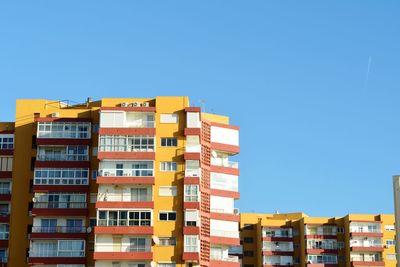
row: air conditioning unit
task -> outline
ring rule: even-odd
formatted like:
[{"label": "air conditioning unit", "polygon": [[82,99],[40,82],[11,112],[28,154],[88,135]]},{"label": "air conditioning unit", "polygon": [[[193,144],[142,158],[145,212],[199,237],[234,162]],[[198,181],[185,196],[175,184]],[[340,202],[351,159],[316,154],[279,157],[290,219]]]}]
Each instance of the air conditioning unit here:
[{"label": "air conditioning unit", "polygon": [[134,107],[139,107],[140,105],[140,103],[138,102],[133,102],[132,105]]},{"label": "air conditioning unit", "polygon": [[143,107],[149,107],[149,103],[147,102],[145,102],[140,105]]},{"label": "air conditioning unit", "polygon": [[51,113],[51,117],[54,118],[58,118],[59,116],[59,112],[53,112],[55,113]]},{"label": "air conditioning unit", "polygon": [[238,215],[240,213],[239,208],[234,208],[234,214]]},{"label": "air conditioning unit", "polygon": [[128,103],[124,102],[122,104],[121,102],[121,107],[127,107],[128,105]]}]

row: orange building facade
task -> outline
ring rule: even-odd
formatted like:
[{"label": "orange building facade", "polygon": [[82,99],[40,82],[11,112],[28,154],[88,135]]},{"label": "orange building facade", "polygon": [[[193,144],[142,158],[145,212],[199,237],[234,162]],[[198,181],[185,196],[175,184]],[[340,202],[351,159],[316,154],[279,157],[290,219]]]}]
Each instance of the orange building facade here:
[{"label": "orange building facade", "polygon": [[238,185],[239,168],[238,163],[230,161],[230,157],[239,153],[239,127],[230,125],[228,117],[204,113],[197,107],[190,107],[188,97],[158,97],[154,98],[129,98],[113,99],[109,98],[73,105],[61,101],[41,100],[17,100],[15,123],[0,123],[0,152],[2,167],[0,171],[0,205],[2,213],[0,219],[0,258],[4,266],[74,267],[95,266],[113,267],[240,266],[239,258],[228,254],[230,247],[239,245],[239,213],[234,207],[234,200],[239,198]]}]

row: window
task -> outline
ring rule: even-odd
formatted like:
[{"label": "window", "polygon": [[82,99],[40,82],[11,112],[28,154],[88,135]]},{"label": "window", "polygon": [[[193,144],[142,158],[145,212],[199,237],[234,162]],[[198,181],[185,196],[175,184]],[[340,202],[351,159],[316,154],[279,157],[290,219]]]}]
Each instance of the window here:
[{"label": "window", "polygon": [[11,182],[7,181],[8,182],[0,182],[0,195],[3,194],[10,194],[11,192]]},{"label": "window", "polygon": [[128,239],[130,240],[129,252],[145,252],[150,250],[150,246],[146,245],[146,238],[132,238]]},{"label": "window", "polygon": [[164,147],[177,147],[177,138],[161,138],[161,146]]},{"label": "window", "polygon": [[159,189],[159,196],[176,196],[177,194],[177,187],[175,186],[161,186]]},{"label": "window", "polygon": [[0,149],[7,150],[13,149],[14,147],[14,135],[12,134],[1,134],[0,137]]},{"label": "window", "polygon": [[386,259],[389,260],[396,260],[396,254],[389,254],[389,252],[386,256]]},{"label": "window", "polygon": [[254,252],[252,251],[244,251],[243,254],[245,257],[253,257],[254,256]]},{"label": "window", "polygon": [[389,239],[387,239],[386,242],[386,246],[390,247],[388,246],[394,246],[395,244],[395,240]]},{"label": "window", "polygon": [[113,211],[99,210],[98,213],[98,220],[97,225],[102,226],[151,226],[151,211]]},{"label": "window", "polygon": [[92,128],[92,132],[94,133],[98,133],[99,131],[99,124],[93,124]]},{"label": "window", "polygon": [[252,237],[244,237],[244,241],[243,239],[244,243],[253,243],[254,241]]},{"label": "window", "polygon": [[199,202],[199,186],[197,185],[185,185],[184,188],[184,201],[187,202]]},{"label": "window", "polygon": [[174,237],[159,237],[159,246],[175,246],[176,244],[176,238]]},{"label": "window", "polygon": [[63,257],[83,257],[85,254],[85,241],[83,240],[59,240],[58,243],[58,256]]},{"label": "window", "polygon": [[196,235],[184,235],[184,252],[197,252],[198,250],[198,236]]},{"label": "window", "polygon": [[99,150],[106,152],[151,152],[155,151],[155,140],[154,136],[140,136],[142,135],[129,136],[119,135],[121,136],[113,135],[105,135],[100,137],[100,142]]},{"label": "window", "polygon": [[307,261],[312,264],[316,263],[331,264],[336,264],[337,262],[337,256],[335,255],[308,255],[307,257]]},{"label": "window", "polygon": [[0,156],[0,171],[12,171],[12,169],[13,157],[9,156]]},{"label": "window", "polygon": [[160,171],[176,171],[177,169],[177,163],[175,162],[161,162],[160,165]]},{"label": "window", "polygon": [[73,168],[35,168],[34,175],[34,184],[37,185],[87,185],[89,176],[89,169]]},{"label": "window", "polygon": [[9,224],[0,224],[0,240],[8,240],[9,238]]},{"label": "window", "polygon": [[35,198],[34,207],[37,208],[86,208],[86,194],[82,193],[66,193],[50,192],[48,193],[35,193]]},{"label": "window", "polygon": [[337,244],[337,246],[339,250],[344,249],[344,242],[342,241],[338,241]]},{"label": "window", "polygon": [[89,139],[91,136],[90,130],[91,126],[90,122],[38,122],[37,138],[64,138],[85,139]]},{"label": "window", "polygon": [[343,234],[344,232],[344,228],[342,227],[337,227],[337,233]]},{"label": "window", "polygon": [[390,225],[385,225],[385,227],[384,225],[385,231],[395,231],[395,226],[393,225],[388,224]]},{"label": "window", "polygon": [[175,221],[176,219],[176,212],[172,211],[166,211],[164,212],[160,212],[159,215],[159,220],[162,221]]},{"label": "window", "polygon": [[197,226],[198,218],[199,218],[197,210],[185,210],[185,226]]},{"label": "window", "polygon": [[178,123],[178,115],[176,114],[161,114],[160,117],[160,123]]},{"label": "window", "polygon": [[159,262],[158,265],[158,267],[176,267],[176,263],[174,262]]},{"label": "window", "polygon": [[97,202],[97,193],[90,193],[90,203],[94,204],[95,203]]},{"label": "window", "polygon": [[94,157],[98,155],[98,147],[93,147],[92,150],[92,156]]},{"label": "window", "polygon": [[92,175],[91,176],[92,180],[96,180],[96,179],[98,175],[98,171],[97,170],[93,170],[91,171]]},{"label": "window", "polygon": [[131,201],[134,202],[143,202],[150,201],[151,199],[151,194],[149,193],[147,188],[141,188],[137,187],[139,188],[131,188]]},{"label": "window", "polygon": [[93,228],[94,227],[95,227],[97,223],[97,219],[95,218],[90,218],[89,221],[89,226]]}]

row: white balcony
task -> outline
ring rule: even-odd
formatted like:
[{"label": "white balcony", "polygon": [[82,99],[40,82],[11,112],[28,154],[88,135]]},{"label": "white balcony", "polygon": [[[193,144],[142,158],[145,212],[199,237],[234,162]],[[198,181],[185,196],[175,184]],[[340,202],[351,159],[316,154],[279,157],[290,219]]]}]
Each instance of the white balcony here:
[{"label": "white balcony", "polygon": [[30,248],[29,257],[85,257],[85,240],[38,240],[32,242]]},{"label": "white balcony", "polygon": [[135,112],[113,111],[100,111],[100,127],[103,128],[155,128],[155,117],[153,112]]},{"label": "white balcony", "polygon": [[201,169],[199,168],[195,169],[186,169],[185,172],[185,177],[200,177],[201,175]]},{"label": "white balcony", "polygon": [[239,262],[239,257],[237,256],[228,255],[227,257],[224,257],[216,255],[210,255],[211,260],[221,261],[234,262]]},{"label": "white balcony", "polygon": [[90,122],[38,122],[37,138],[56,138],[77,139],[91,139],[91,126]]},{"label": "white balcony", "polygon": [[229,162],[228,157],[212,157],[211,160],[211,165],[224,167],[235,168],[239,168],[239,163],[234,161],[230,161]]},{"label": "white balcony", "polygon": [[152,177],[153,175],[153,169],[100,169],[98,174],[99,176],[110,177]]},{"label": "white balcony", "polygon": [[37,160],[42,161],[87,161],[89,157],[88,152],[88,146],[39,146],[37,153]]},{"label": "white balcony", "polygon": [[112,202],[148,202],[152,201],[152,195],[150,194],[144,194],[140,195],[128,193],[110,193],[104,192],[106,193],[98,193],[97,197],[97,201]]},{"label": "white balcony", "polygon": [[338,248],[336,240],[329,240],[311,239],[307,239],[307,249],[329,249],[333,250]]},{"label": "white balcony", "polygon": [[274,228],[264,227],[262,231],[263,237],[274,237],[285,238],[289,238],[293,237],[292,230],[291,228],[279,229],[281,228]]},{"label": "white balcony", "polygon": [[353,233],[381,233],[381,223],[379,222],[350,222],[350,232]]},{"label": "white balcony", "polygon": [[57,168],[35,168],[34,179],[34,184],[37,185],[87,185],[88,183],[89,170],[80,168],[63,168],[65,169]]},{"label": "white balcony", "polygon": [[216,236],[232,238],[239,238],[239,231],[231,231],[223,230],[211,229],[210,231],[210,235],[212,236]]},{"label": "white balcony", "polygon": [[355,254],[351,253],[350,258],[351,261],[371,262],[378,262],[383,261],[382,256],[380,253],[370,254],[371,253],[365,254]]},{"label": "white balcony", "polygon": [[266,251],[275,251],[292,252],[293,250],[293,242],[272,242],[264,241],[263,244],[263,250]]},{"label": "white balcony", "polygon": [[333,226],[318,226],[306,225],[305,227],[305,231],[306,235],[336,235],[337,233],[337,227],[332,225]]},{"label": "white balcony", "polygon": [[263,264],[266,265],[293,265],[293,257],[291,256],[263,256]]}]

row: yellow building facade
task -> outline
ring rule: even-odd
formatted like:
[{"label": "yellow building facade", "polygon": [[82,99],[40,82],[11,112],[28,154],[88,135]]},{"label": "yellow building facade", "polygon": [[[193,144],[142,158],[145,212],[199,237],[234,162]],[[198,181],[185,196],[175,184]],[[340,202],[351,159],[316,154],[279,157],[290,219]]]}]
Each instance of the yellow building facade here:
[{"label": "yellow building facade", "polygon": [[239,245],[239,213],[234,207],[234,200],[239,198],[238,185],[239,168],[237,163],[230,161],[230,157],[239,153],[239,127],[230,125],[228,117],[204,113],[197,107],[190,107],[188,97],[158,97],[154,98],[109,98],[72,105],[64,101],[52,100],[17,100],[15,124],[0,124],[0,134],[12,134],[14,147],[3,156],[13,157],[12,169],[0,173],[4,179],[19,179],[12,186],[11,206],[8,218],[7,242],[0,243],[0,257],[10,266],[74,267],[93,266],[116,267],[239,266],[239,257],[228,255],[229,247]]},{"label": "yellow building facade", "polygon": [[255,214],[241,213],[240,232],[242,247],[242,266],[246,267],[263,266],[307,266],[311,267],[320,266],[341,266],[345,267],[362,266],[396,266],[394,215],[366,215],[350,214],[344,217],[334,217],[330,218],[320,217],[310,217],[303,213],[273,214]]}]

